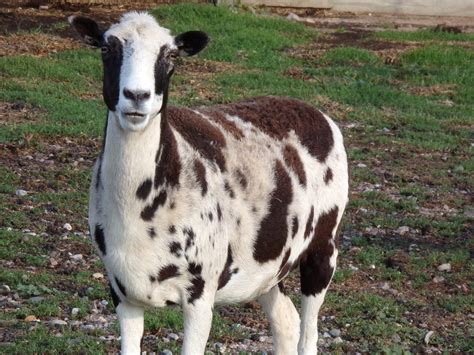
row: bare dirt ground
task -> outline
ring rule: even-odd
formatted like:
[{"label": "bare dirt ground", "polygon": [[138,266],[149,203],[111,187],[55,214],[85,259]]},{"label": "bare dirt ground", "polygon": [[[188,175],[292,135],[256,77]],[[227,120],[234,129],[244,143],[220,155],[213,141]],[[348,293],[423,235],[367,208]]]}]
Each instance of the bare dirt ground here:
[{"label": "bare dirt ground", "polygon": [[430,16],[402,15],[378,13],[364,13],[338,12],[329,10],[307,9],[277,7],[269,9],[270,11],[286,17],[289,15],[294,14],[300,17],[300,21],[305,22],[322,30],[332,30],[343,27],[355,29],[376,31],[378,30],[395,29],[399,31],[413,31],[422,28],[434,28],[441,25],[452,29],[452,31],[470,33],[474,32],[474,23],[471,17],[455,16]]}]

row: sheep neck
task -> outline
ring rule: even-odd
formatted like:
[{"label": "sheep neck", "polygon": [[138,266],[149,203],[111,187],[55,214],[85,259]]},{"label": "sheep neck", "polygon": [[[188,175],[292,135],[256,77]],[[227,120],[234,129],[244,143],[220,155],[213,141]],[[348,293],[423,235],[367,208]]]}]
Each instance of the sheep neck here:
[{"label": "sheep neck", "polygon": [[113,112],[108,114],[108,121],[106,131],[106,138],[103,149],[102,176],[104,188],[110,192],[114,202],[121,204],[130,199],[136,199],[135,196],[137,187],[147,179],[153,180],[155,173],[155,158],[162,142],[162,129],[166,122],[164,122],[161,113],[153,118],[145,129],[139,132],[124,131],[120,126]]}]

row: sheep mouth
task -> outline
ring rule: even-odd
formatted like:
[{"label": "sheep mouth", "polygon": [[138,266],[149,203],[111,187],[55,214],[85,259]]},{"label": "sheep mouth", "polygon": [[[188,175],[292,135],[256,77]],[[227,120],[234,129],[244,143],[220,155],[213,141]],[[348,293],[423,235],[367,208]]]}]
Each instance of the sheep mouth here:
[{"label": "sheep mouth", "polygon": [[147,115],[137,112],[127,112],[123,114],[128,118],[143,118]]},{"label": "sheep mouth", "polygon": [[147,115],[139,112],[124,112],[123,115],[124,118],[128,121],[133,124],[140,124],[146,120]]}]

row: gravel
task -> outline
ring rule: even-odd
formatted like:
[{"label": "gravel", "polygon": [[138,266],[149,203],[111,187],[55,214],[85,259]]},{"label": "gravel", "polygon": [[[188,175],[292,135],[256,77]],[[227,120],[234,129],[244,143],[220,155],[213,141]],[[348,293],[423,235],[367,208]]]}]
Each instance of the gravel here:
[{"label": "gravel", "polygon": [[217,342],[216,342],[213,347],[215,351],[216,350],[218,353],[222,353],[225,352],[226,348],[226,347],[223,343]]},{"label": "gravel", "polygon": [[174,333],[169,333],[167,337],[171,340],[177,341],[179,339],[179,335]]},{"label": "gravel", "polygon": [[329,332],[329,333],[332,337],[336,337],[335,338],[340,336],[341,334],[341,330],[337,329],[333,328],[335,329],[331,329]]},{"label": "gravel", "polygon": [[36,304],[44,301],[45,299],[45,297],[39,296],[35,296],[28,299],[28,301],[29,303]]},{"label": "gravel", "polygon": [[83,260],[83,255],[81,254],[74,254],[76,255],[71,255],[70,258],[74,261],[79,261]]},{"label": "gravel", "polygon": [[0,295],[8,295],[11,291],[10,287],[8,285],[4,284],[0,286]]},{"label": "gravel", "polygon": [[22,197],[20,196],[25,196],[29,193],[28,192],[22,189],[17,189],[15,193],[16,195]]},{"label": "gravel", "polygon": [[399,235],[404,235],[410,232],[410,228],[407,226],[403,226],[399,227],[396,231],[396,233],[401,234]]},{"label": "gravel", "polygon": [[80,310],[79,308],[72,308],[71,313],[71,314],[73,317],[78,315],[78,314]]},{"label": "gravel", "polygon": [[445,263],[440,265],[439,264],[438,269],[440,271],[451,271],[451,264],[449,263]]},{"label": "gravel", "polygon": [[47,322],[48,324],[52,326],[59,327],[66,326],[67,324],[67,322],[63,320],[57,319],[55,320],[51,320]]}]

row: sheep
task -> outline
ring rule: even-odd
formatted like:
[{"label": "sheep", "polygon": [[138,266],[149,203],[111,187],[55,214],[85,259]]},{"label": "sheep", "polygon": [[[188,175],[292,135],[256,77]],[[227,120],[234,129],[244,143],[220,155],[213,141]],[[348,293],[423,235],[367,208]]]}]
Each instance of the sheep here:
[{"label": "sheep", "polygon": [[[209,334],[214,305],[258,300],[270,321],[275,354],[316,354],[318,313],[335,270],[338,251],[335,243],[336,235],[348,198],[348,177],[347,160],[341,132],[330,118],[308,104],[292,98],[268,96],[252,98],[241,102],[193,109],[168,105],[168,88],[177,57],[198,54],[208,43],[208,36],[200,31],[186,32],[174,37],[148,13],[131,12],[124,15],[118,23],[103,31],[93,19],[73,15],[68,20],[87,44],[101,48],[103,64],[103,97],[108,110],[103,147],[94,167],[89,199],[89,224],[92,240],[105,266],[120,327],[122,354],[139,354],[144,327],[144,308],[180,304],[184,315],[183,354],[203,354]],[[302,300],[302,319],[284,289],[283,280],[298,265],[300,270]]]}]

